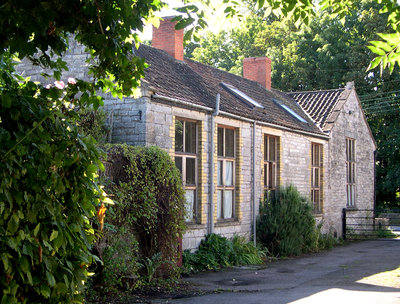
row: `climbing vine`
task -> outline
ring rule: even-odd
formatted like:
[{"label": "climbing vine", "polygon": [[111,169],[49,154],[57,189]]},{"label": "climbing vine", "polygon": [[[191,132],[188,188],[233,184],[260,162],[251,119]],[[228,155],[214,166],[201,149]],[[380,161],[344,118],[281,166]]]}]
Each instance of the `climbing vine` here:
[{"label": "climbing vine", "polygon": [[[158,271],[162,275],[175,273],[178,256],[178,243],[185,228],[184,217],[184,194],[180,174],[170,156],[164,151],[157,147],[137,147],[126,145],[107,145],[107,176],[113,180],[106,183],[105,189],[112,197],[115,202],[114,206],[110,207],[109,216],[105,221],[114,226],[112,230],[106,233],[106,238],[113,238],[120,241],[120,237],[116,237],[115,231],[119,234],[123,233],[127,236],[135,236],[138,250],[137,257],[145,261],[161,254],[161,258],[166,261]],[[135,243],[133,239],[129,242]]]}]

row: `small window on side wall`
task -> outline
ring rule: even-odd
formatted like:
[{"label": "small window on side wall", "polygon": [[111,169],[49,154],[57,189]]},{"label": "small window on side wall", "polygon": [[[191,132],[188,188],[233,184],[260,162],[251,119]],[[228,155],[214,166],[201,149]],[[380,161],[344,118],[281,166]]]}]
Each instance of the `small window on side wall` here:
[{"label": "small window on side wall", "polygon": [[311,145],[311,200],[313,204],[313,212],[319,214],[323,212],[323,182],[322,184],[323,178],[323,144],[313,143]]},{"label": "small window on side wall", "polygon": [[346,185],[347,199],[347,207],[355,207],[356,203],[355,204],[356,191],[355,187],[356,181],[356,159],[355,144],[355,140],[350,138],[346,138],[346,171],[347,181]]}]

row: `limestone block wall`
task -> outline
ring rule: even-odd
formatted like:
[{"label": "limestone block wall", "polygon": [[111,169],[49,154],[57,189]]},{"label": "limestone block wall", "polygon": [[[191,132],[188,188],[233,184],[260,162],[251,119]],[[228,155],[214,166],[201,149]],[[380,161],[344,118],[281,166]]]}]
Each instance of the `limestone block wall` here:
[{"label": "limestone block wall", "polygon": [[122,100],[108,95],[104,99],[104,109],[107,115],[107,121],[110,131],[111,143],[126,143],[132,145],[146,145],[146,106],[149,98],[144,95],[137,99],[125,97]]},{"label": "limestone block wall", "polygon": [[326,195],[329,202],[325,209],[325,221],[328,226],[333,226],[339,235],[342,235],[342,226],[336,223],[341,223],[342,217],[342,209],[346,207],[347,200],[346,185],[347,181],[346,164],[346,138],[351,138],[355,140],[356,168],[356,172],[355,176],[356,182],[356,188],[355,209],[370,209],[374,208],[374,152],[376,148],[358,100],[355,91],[353,90],[344,104],[336,121],[331,131],[329,145],[329,159],[328,186]]},{"label": "limestone block wall", "polygon": [[[326,189],[328,185],[329,157],[329,151],[328,140],[272,128],[262,126],[262,136],[267,135],[277,136],[279,139],[278,185],[283,186],[293,185],[298,189],[300,193],[308,198],[311,198],[311,147],[312,143],[322,144],[323,152],[322,185],[323,185],[322,198],[323,210],[329,207],[330,201],[327,195]],[[260,181],[257,196],[263,199],[263,171],[264,143],[262,140],[260,147],[261,147],[259,155],[261,156],[256,158],[261,172],[259,176]],[[316,218],[318,222],[324,218],[324,214],[317,214]]]},{"label": "limestone block wall", "polygon": [[[74,40],[70,38],[69,45],[69,49],[62,58],[67,63],[68,71],[63,71],[61,78],[61,80],[67,83],[67,79],[70,77],[88,81],[92,80],[92,77],[88,74],[89,68],[89,64],[85,61],[91,56],[85,51],[85,47]],[[50,78],[46,80],[40,73],[47,73],[52,76],[52,72],[49,70],[43,69],[38,66],[33,65],[28,59],[24,59],[16,68],[17,72],[22,73],[23,76],[30,76],[32,81],[40,82],[45,85],[53,83],[54,79]]]},{"label": "limestone block wall", "polygon": [[[198,185],[197,197],[199,206],[199,219],[196,224],[190,223],[183,239],[183,249],[196,249],[209,231],[210,185],[210,166],[211,136],[214,137],[215,152],[214,157],[214,181],[216,185],[217,173],[217,129],[219,125],[233,127],[236,133],[236,185],[235,194],[236,204],[235,221],[225,221],[217,220],[217,202],[216,190],[213,195],[214,207],[214,232],[227,237],[231,237],[236,234],[242,235],[250,239],[252,224],[252,136],[253,128],[251,123],[220,116],[215,117],[215,133],[211,135],[211,113],[179,107],[168,102],[154,99],[146,103],[146,145],[157,145],[169,152],[173,158],[174,152],[175,119],[187,119],[196,121],[198,126]],[[258,126],[258,141],[257,148],[261,142],[261,130]],[[261,173],[257,165],[257,175]],[[257,149],[259,156],[261,158],[261,152]],[[260,187],[259,181],[255,186]],[[259,189],[256,193],[260,193]]]}]

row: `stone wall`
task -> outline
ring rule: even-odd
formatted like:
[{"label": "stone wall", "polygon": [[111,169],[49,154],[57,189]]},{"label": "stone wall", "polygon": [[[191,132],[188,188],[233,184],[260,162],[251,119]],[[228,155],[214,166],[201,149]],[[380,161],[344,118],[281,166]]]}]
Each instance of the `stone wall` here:
[{"label": "stone wall", "polygon": [[[263,197],[263,164],[264,134],[278,136],[280,142],[279,185],[294,184],[302,194],[310,197],[311,189],[311,142],[323,144],[323,214],[318,216],[318,220],[324,220],[324,232],[332,230],[341,236],[341,211],[346,205],[346,164],[345,143],[346,137],[356,139],[356,209],[373,208],[374,190],[374,151],[375,147],[354,90],[350,91],[348,100],[343,105],[330,133],[330,141],[260,125],[256,125],[256,142],[254,147],[256,156],[256,171],[253,177],[253,147],[252,143],[253,133],[253,123],[243,120],[230,118],[219,115],[215,119],[215,133],[211,134],[211,113],[150,97],[152,93],[143,83],[140,99],[129,98],[117,99],[109,95],[104,96],[104,108],[107,113],[111,131],[111,141],[115,143],[125,143],[133,145],[156,145],[166,150],[173,158],[174,152],[175,118],[189,119],[197,121],[199,130],[198,165],[198,193],[197,198],[200,204],[199,219],[196,224],[190,224],[183,240],[183,249],[195,249],[210,230],[209,224],[210,194],[210,140],[213,135],[216,152],[218,125],[233,127],[236,131],[236,209],[234,221],[218,221],[216,217],[216,190],[213,195],[214,207],[214,232],[229,237],[235,234],[245,235],[249,240],[252,234],[253,212],[253,195],[255,195],[255,210],[258,215],[259,202]],[[69,77],[73,77],[88,80],[88,65],[85,61],[88,57],[81,45],[71,40],[71,48],[63,59],[69,64],[69,70],[62,75],[62,79],[65,83]],[[16,69],[35,81],[40,81],[45,84],[53,82],[43,78],[39,73],[46,72],[31,65],[30,61],[24,60]],[[214,180],[216,184],[217,156],[215,151],[214,158]],[[255,179],[256,194],[251,190]]]},{"label": "stone wall", "polygon": [[327,188],[326,192],[327,202],[324,213],[325,223],[327,227],[333,227],[339,236],[343,234],[341,225],[342,215],[342,209],[346,207],[347,200],[346,185],[347,181],[346,168],[346,138],[351,138],[355,140],[356,162],[356,189],[355,208],[360,209],[370,209],[374,208],[374,157],[375,145],[371,134],[361,109],[356,93],[352,90],[347,100],[342,107],[330,134],[328,163],[329,161],[329,169],[327,173]]},{"label": "stone wall", "polygon": [[[70,38],[69,45],[70,47],[63,57],[63,60],[67,63],[68,71],[63,71],[61,78],[61,80],[67,83],[67,79],[71,77],[83,80],[90,81],[93,79],[88,73],[89,69],[89,64],[85,61],[91,56],[85,51],[85,47],[74,40]],[[44,85],[53,83],[54,79],[51,77],[47,79],[42,76],[41,73],[48,73],[52,77],[52,72],[33,65],[30,60],[24,59],[16,68],[17,72],[22,73],[25,77],[30,76],[32,81],[36,81],[40,82]]]}]

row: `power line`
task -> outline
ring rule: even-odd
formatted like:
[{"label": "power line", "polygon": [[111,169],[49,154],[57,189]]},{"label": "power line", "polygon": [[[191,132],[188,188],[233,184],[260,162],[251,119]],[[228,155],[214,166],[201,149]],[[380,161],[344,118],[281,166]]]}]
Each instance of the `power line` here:
[{"label": "power line", "polygon": [[398,107],[397,109],[385,109],[378,111],[370,111],[372,112],[366,111],[364,109],[364,113],[367,115],[384,114],[388,114],[392,113],[399,112],[399,111]]},{"label": "power line", "polygon": [[386,96],[388,97],[384,97],[373,99],[371,99],[367,101],[361,100],[361,103],[364,105],[368,106],[372,104],[380,103],[384,103],[388,101],[395,101],[397,96]]},{"label": "power line", "polygon": [[[400,90],[393,90],[395,91],[383,92],[379,92],[372,94],[359,95],[359,98],[364,100],[368,100],[373,98],[370,96],[385,95],[396,93],[400,93]],[[368,97],[363,99],[364,96],[366,96]]]},{"label": "power line", "polygon": [[387,99],[389,100],[379,101],[381,102],[372,103],[364,105],[363,106],[364,109],[377,107],[382,106],[390,105],[392,106],[396,106],[400,105],[398,101],[394,100],[391,100]]}]

